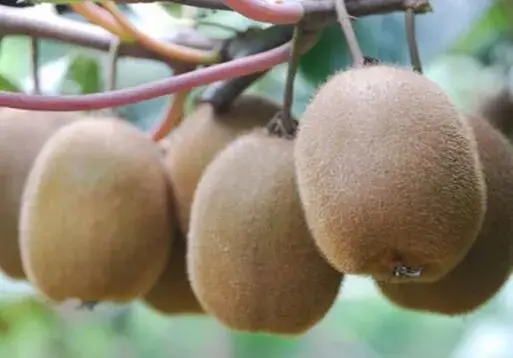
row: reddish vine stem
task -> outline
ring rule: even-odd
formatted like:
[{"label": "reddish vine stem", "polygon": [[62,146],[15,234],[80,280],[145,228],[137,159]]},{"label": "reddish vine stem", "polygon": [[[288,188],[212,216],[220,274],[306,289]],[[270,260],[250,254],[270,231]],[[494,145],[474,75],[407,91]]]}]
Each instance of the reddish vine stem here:
[{"label": "reddish vine stem", "polygon": [[71,111],[94,110],[131,104],[182,91],[226,79],[248,75],[252,73],[264,71],[286,61],[289,54],[290,42],[269,51],[201,69],[162,80],[126,89],[85,95],[53,96],[40,96],[18,93],[0,92],[0,106],[31,110],[62,111]]},{"label": "reddish vine stem", "polygon": [[222,0],[223,3],[231,9],[249,18],[257,21],[266,22],[277,24],[294,24],[300,21],[303,17],[305,13],[302,4],[296,1],[290,1],[276,2],[265,0]]}]

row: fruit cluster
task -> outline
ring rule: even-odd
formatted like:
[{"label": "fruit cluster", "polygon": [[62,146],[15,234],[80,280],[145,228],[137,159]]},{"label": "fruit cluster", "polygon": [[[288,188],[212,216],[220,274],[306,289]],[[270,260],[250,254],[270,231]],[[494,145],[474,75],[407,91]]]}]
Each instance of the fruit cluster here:
[{"label": "fruit cluster", "polygon": [[485,119],[463,115],[440,88],[424,76],[410,70],[384,65],[374,65],[337,73],[320,88],[301,117],[294,140],[274,134],[265,126],[280,109],[279,105],[254,95],[243,95],[235,100],[228,112],[217,113],[210,103],[200,103],[160,146],[130,124],[118,118],[92,118],[83,114],[31,112],[3,108],[0,113],[0,267],[7,275],[20,279],[27,278],[42,295],[57,302],[72,298],[88,303],[103,301],[125,302],[140,299],[165,314],[209,314],[233,329],[288,334],[303,333],[319,321],[333,305],[345,274],[370,276],[387,299],[408,309],[453,315],[467,313],[486,303],[508,279],[513,263],[513,155],[513,148],[506,138]]}]

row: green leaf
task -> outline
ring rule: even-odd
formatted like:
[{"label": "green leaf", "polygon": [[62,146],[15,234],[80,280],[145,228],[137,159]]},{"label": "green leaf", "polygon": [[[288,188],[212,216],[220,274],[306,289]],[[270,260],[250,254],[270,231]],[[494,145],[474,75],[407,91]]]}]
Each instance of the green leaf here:
[{"label": "green leaf", "polygon": [[[468,29],[490,5],[488,0],[475,0],[471,2],[438,0],[431,0],[434,12],[418,16],[416,30],[421,56],[424,64],[428,63],[437,56],[449,50],[456,40],[468,31]],[[370,16],[359,19],[353,25],[362,50],[365,55],[375,57],[384,62],[408,66],[410,62],[403,16],[402,12],[384,15]],[[351,59],[344,37],[337,23],[324,30],[319,41],[310,52],[304,55],[300,63],[300,69],[307,79],[317,85],[324,82],[331,74],[350,65]]]},{"label": "green leaf", "polygon": [[197,21],[197,30],[204,35],[209,37],[223,39],[231,37],[238,33],[243,32],[251,28],[258,28],[263,29],[269,27],[270,25],[252,20],[242,16],[235,12],[219,11],[215,12],[202,10]]},{"label": "green leaf", "polygon": [[11,81],[7,78],[1,74],[0,75],[0,89],[1,91],[16,92],[21,92],[17,85],[16,85]]},{"label": "green leaf", "polygon": [[[418,16],[416,31],[418,41],[423,62],[428,63],[433,60],[439,55],[443,54],[450,50],[458,40],[468,32],[493,3],[493,1],[489,0],[455,1],[439,0],[430,0],[434,12],[427,14]],[[400,37],[396,40],[406,43]],[[398,14],[401,18],[403,14]]]},{"label": "green leaf", "polygon": [[264,357],[268,358],[291,357],[295,357],[301,349],[304,343],[300,338],[292,337],[281,337],[263,333],[256,333],[234,332],[230,334],[231,341],[232,353],[234,358],[257,358]]},{"label": "green leaf", "polygon": [[[377,16],[362,18],[353,25],[358,39],[364,55],[375,57],[385,62],[398,63],[407,63],[407,48],[406,41],[401,41],[397,39],[405,39],[405,32],[401,17],[398,18],[396,14],[391,15]],[[348,48],[341,30],[339,24],[334,24],[324,30],[318,43],[313,47],[311,51],[303,56],[300,62],[300,70],[306,79],[317,85],[326,81],[329,76],[338,71],[349,66],[352,60]]]},{"label": "green leaf", "polygon": [[2,51],[0,53],[0,72],[8,75],[12,78],[18,79],[26,75],[29,71],[29,56],[28,56],[30,49],[28,39],[23,37],[7,37],[2,39],[1,46]]},{"label": "green leaf", "polygon": [[331,74],[348,65],[350,60],[347,46],[342,40],[342,33],[337,23],[324,29],[317,43],[309,52],[302,56],[299,65],[300,72],[311,82],[316,84],[323,83]]},{"label": "green leaf", "polygon": [[[96,58],[90,56],[86,56],[82,53],[76,56],[75,56],[67,71],[67,79],[71,81],[74,85],[78,86],[79,90],[78,92],[82,94],[87,94],[99,92],[103,89],[101,72],[100,70],[100,66]],[[70,86],[70,82],[64,84],[64,88],[63,90],[65,93],[66,86]]]},{"label": "green leaf", "polygon": [[513,7],[509,4],[509,0],[496,0],[492,6],[485,11],[468,32],[457,41],[453,48],[454,51],[466,53],[475,53],[482,49],[487,48],[491,43],[495,43],[497,38],[504,34],[509,34],[513,20]]}]

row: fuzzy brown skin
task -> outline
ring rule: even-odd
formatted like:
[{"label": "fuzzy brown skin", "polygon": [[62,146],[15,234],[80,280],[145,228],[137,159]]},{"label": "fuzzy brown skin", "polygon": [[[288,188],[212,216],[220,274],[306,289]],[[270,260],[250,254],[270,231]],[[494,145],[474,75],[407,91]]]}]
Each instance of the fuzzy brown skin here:
[{"label": "fuzzy brown skin", "polygon": [[[394,282],[419,281],[433,281],[442,277],[463,259],[475,240],[482,223],[486,206],[485,187],[473,134],[469,125],[438,86],[425,77],[407,69],[378,65],[361,69],[352,69],[334,76],[317,93],[307,108],[300,122],[295,151],[298,186],[308,223],[319,248],[336,269],[348,274],[370,275],[379,280]],[[399,265],[422,270],[420,277],[394,276],[393,271]]]},{"label": "fuzzy brown skin", "polygon": [[317,250],[306,224],[296,188],[293,158],[293,142],[283,138],[269,136],[265,130],[258,130],[236,140],[220,153],[208,167],[198,186],[192,205],[187,263],[189,277],[194,291],[204,309],[230,328],[237,330],[281,334],[298,334],[307,330],[323,318],[336,299],[342,276],[325,261]]},{"label": "fuzzy brown skin", "polygon": [[86,114],[78,112],[60,112],[30,111],[7,108],[1,108],[0,113],[0,268],[2,272],[14,279],[24,279],[26,276],[21,263],[18,233],[19,211],[24,184],[33,162],[46,140],[57,130],[62,126],[87,116]]},{"label": "fuzzy brown skin", "polygon": [[513,94],[508,91],[503,91],[484,102],[480,111],[483,117],[488,119],[491,124],[507,137],[510,142],[513,141]]},{"label": "fuzzy brown skin", "polygon": [[148,306],[163,314],[170,315],[194,314],[197,315],[205,313],[193,292],[188,277],[186,267],[186,239],[178,231],[175,235],[172,251],[167,262],[166,267],[153,287],[145,296],[144,301]]},{"label": "fuzzy brown skin", "polygon": [[166,262],[173,233],[171,225],[167,181],[158,146],[151,142],[144,134],[128,123],[117,120],[82,120],[59,129],[46,143],[36,159],[27,179],[23,194],[20,218],[20,238],[22,262],[30,282],[50,299],[57,301],[73,298],[89,301],[127,301],[147,293],[156,281]]},{"label": "fuzzy brown skin", "polygon": [[204,170],[220,150],[237,137],[252,129],[265,126],[279,109],[279,105],[264,98],[251,95],[243,95],[235,100],[229,113],[215,114],[212,105],[208,103],[202,103],[172,132],[166,145],[167,153],[165,163],[170,173],[176,198],[176,210],[182,232],[188,232],[191,206],[194,192]]},{"label": "fuzzy brown skin", "polygon": [[475,132],[487,186],[488,202],[488,208],[480,234],[469,252],[460,264],[439,281],[430,283],[394,284],[378,283],[381,292],[391,301],[397,305],[409,309],[439,313],[449,315],[458,315],[468,313],[482,306],[497,293],[508,279],[512,262],[511,256],[513,240],[513,150],[505,137],[498,132],[487,122],[481,118],[473,117],[469,119]]}]

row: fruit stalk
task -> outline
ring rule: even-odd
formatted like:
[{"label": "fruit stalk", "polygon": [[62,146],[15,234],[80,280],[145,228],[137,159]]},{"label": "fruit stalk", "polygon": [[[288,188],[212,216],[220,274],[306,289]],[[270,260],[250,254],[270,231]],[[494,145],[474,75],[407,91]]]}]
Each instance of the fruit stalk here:
[{"label": "fruit stalk", "polygon": [[108,54],[108,74],[107,91],[111,91],[115,90],[116,86],[117,78],[117,67],[119,55],[119,51],[121,42],[119,38],[117,37],[112,39]]},{"label": "fruit stalk", "polygon": [[337,15],[338,21],[340,25],[347,42],[353,61],[353,67],[357,68],[359,67],[363,67],[365,62],[364,57],[359,45],[356,35],[352,26],[350,15],[349,15],[345,4],[345,0],[335,0],[335,4]]},{"label": "fruit stalk", "polygon": [[31,67],[33,83],[34,88],[33,89],[33,93],[37,95],[41,94],[41,89],[39,77],[39,54],[40,56],[39,47],[39,42],[37,37],[31,35],[30,39],[31,53]]},{"label": "fruit stalk", "polygon": [[419,73],[422,73],[422,66],[418,46],[416,39],[415,22],[415,11],[411,8],[407,8],[405,12],[405,19],[406,33],[411,62],[413,70]]}]

